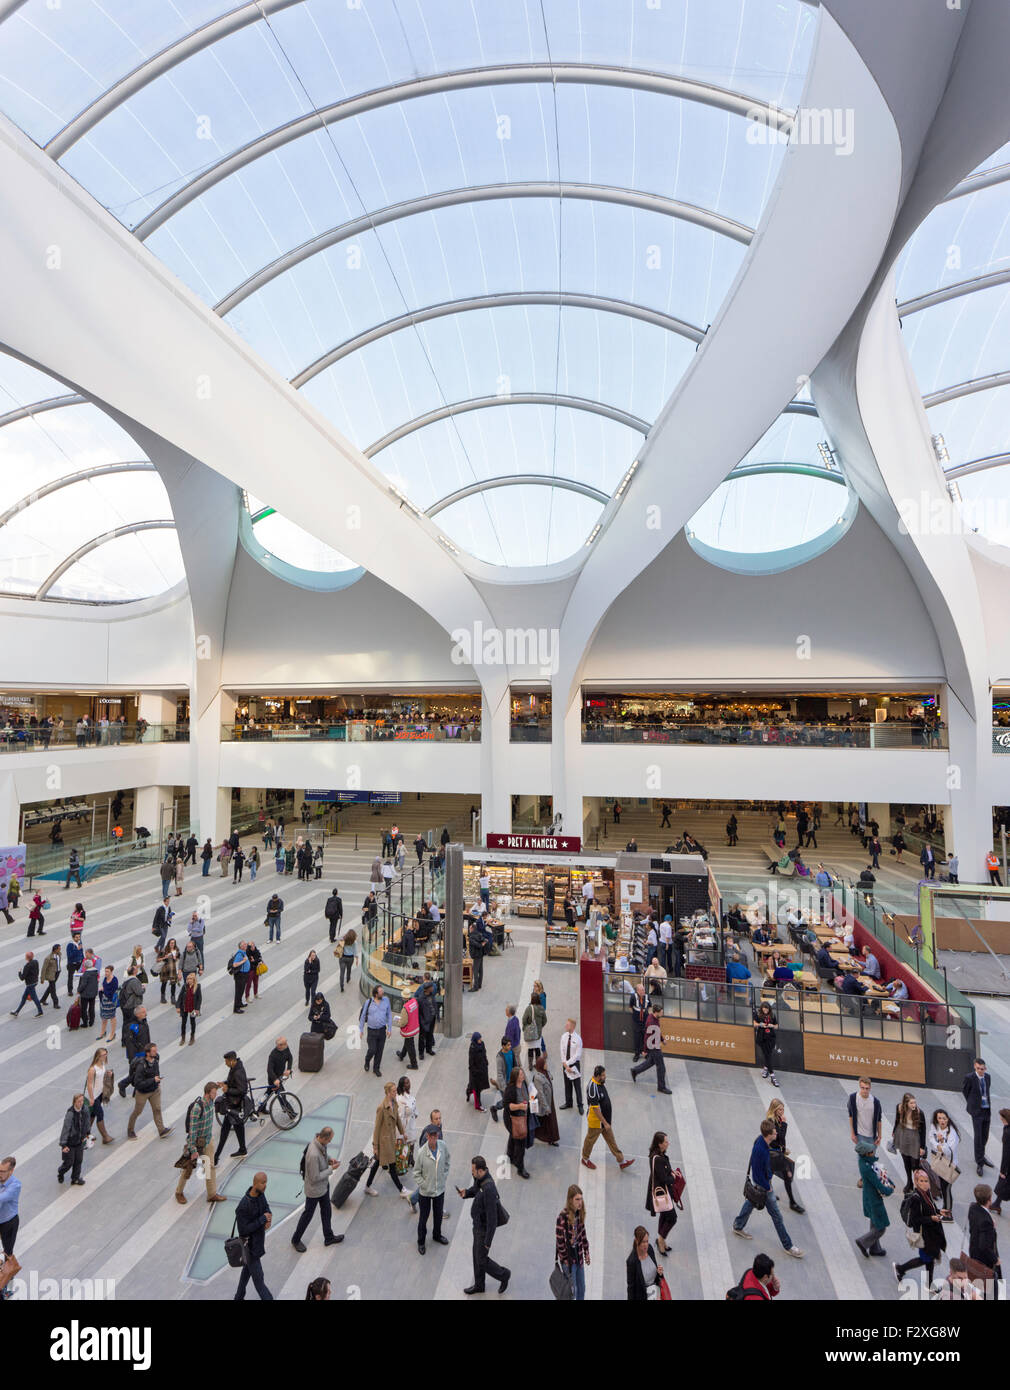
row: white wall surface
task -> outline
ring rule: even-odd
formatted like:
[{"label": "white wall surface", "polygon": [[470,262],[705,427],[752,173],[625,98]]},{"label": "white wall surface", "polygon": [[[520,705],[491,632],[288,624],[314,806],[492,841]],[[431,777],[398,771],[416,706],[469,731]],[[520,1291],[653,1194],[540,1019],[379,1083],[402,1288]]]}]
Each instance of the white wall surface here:
[{"label": "white wall surface", "polygon": [[867,801],[945,803],[950,799],[946,787],[947,751],[808,749],[678,747],[669,749],[656,745],[587,745],[582,748],[582,781],[585,796],[597,795],[630,798],[642,795],[715,800],[756,799],[863,800]]},{"label": "white wall surface", "polygon": [[0,599],[0,627],[4,633],[2,669],[3,688],[61,686],[72,689],[95,686],[105,690],[119,687],[185,689],[189,686],[192,645],[192,626],[188,596],[184,593],[173,600],[130,604],[124,610]]},{"label": "white wall surface", "polygon": [[0,762],[0,780],[10,780],[20,804],[88,796],[123,789],[133,789],[155,785],[187,785],[189,776],[189,746],[185,742],[77,750],[73,745],[63,751],[56,747],[31,753],[2,755]]},{"label": "white wall surface", "polygon": [[221,784],[225,786],[258,786],[298,789],[308,786],[338,790],[352,789],[414,792],[460,793],[480,798],[480,743],[340,742],[328,739],[303,743],[223,742],[220,747]]},{"label": "white wall surface", "polygon": [[[584,683],[619,678],[662,681],[777,680],[786,690],[792,680],[858,681],[885,678],[913,682],[945,679],[942,657],[929,615],[902,561],[865,510],[860,511],[847,534],[824,555],[797,569],[770,576],[742,577],[708,564],[693,551],[682,533],[615,602],[601,624],[586,660]],[[810,660],[797,660],[797,638],[803,634],[811,637]]]},{"label": "white wall surface", "polygon": [[443,629],[418,604],[425,591],[424,575],[420,571],[410,597],[403,596],[370,574],[345,590],[325,594],[297,588],[271,575],[241,548],[237,554],[226,633],[222,685],[232,690],[272,684],[278,692],[299,685],[333,685],[418,682],[477,683],[472,667],[456,665],[451,660],[452,643]]}]

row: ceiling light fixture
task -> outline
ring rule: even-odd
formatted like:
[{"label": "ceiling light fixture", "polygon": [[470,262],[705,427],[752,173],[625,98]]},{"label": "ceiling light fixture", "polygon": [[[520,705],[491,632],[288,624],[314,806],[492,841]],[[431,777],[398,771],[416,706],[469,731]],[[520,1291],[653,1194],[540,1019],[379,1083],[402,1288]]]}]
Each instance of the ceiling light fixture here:
[{"label": "ceiling light fixture", "polygon": [[640,460],[636,459],[632,463],[615,491],[614,497],[620,497],[629,485],[632,478],[639,465]]},{"label": "ceiling light fixture", "polygon": [[588,547],[592,544],[601,530],[601,523],[597,522],[593,528],[588,538],[585,543],[585,546]]},{"label": "ceiling light fixture", "polygon": [[817,443],[817,449],[820,455],[825,468],[831,471],[835,471],[836,465],[833,451],[825,440]]},{"label": "ceiling light fixture", "polygon": [[404,494],[394,486],[390,485],[388,490],[395,499],[418,519],[422,518],[423,514],[421,510]]},{"label": "ceiling light fixture", "polygon": [[457,555],[459,554],[459,550],[443,535],[439,534],[437,538],[440,544],[452,554]]},{"label": "ceiling light fixture", "polygon": [[950,455],[943,435],[939,433],[931,436],[931,441],[935,456],[938,462],[942,467],[950,462]]},{"label": "ceiling light fixture", "polygon": [[946,483],[946,488],[951,501],[957,503],[961,503],[963,499],[957,480],[951,480]]}]

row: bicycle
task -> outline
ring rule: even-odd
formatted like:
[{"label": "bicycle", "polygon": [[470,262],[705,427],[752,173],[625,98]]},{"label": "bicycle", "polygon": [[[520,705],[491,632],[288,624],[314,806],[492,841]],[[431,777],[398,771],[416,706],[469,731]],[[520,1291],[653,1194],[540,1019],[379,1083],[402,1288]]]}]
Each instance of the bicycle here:
[{"label": "bicycle", "polygon": [[[276,1089],[266,1085],[254,1088],[251,1083],[256,1077],[248,1077],[241,1116],[221,1097],[214,1106],[218,1122],[223,1124],[230,1110],[234,1121],[247,1125],[255,1120],[262,1126],[268,1116],[276,1127],[283,1131],[291,1130],[301,1121],[303,1109],[300,1099],[293,1093],[286,1091],[282,1080]],[[262,1098],[257,1104],[256,1093],[262,1093]]]}]

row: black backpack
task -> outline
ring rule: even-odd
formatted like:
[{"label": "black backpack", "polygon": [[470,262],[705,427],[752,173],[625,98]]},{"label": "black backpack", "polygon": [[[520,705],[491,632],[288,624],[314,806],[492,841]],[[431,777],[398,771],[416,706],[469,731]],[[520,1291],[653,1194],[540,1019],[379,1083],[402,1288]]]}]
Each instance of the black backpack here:
[{"label": "black backpack", "polygon": [[299,1173],[304,1182],[305,1174],[305,1167],[308,1145],[306,1145],[302,1153],[299,1165]]},{"label": "black backpack", "polygon": [[746,1291],[743,1286],[742,1281],[728,1290],[727,1291],[725,1297],[727,1301],[744,1301],[746,1297]]},{"label": "black backpack", "polygon": [[911,1216],[912,1216],[911,1207],[912,1199],[916,1195],[913,1191],[905,1194],[900,1204],[899,1213],[902,1221],[906,1227],[911,1227],[912,1223]]}]

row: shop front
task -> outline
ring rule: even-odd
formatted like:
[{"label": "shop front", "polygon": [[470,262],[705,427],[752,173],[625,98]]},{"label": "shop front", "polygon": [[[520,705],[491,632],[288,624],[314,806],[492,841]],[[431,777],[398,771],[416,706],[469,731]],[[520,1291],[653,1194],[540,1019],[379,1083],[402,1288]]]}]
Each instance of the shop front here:
[{"label": "shop front", "polygon": [[236,711],[234,723],[222,729],[224,739],[263,740],[333,739],[340,741],[365,741],[395,739],[402,741],[451,740],[473,741],[480,738],[481,700],[479,692],[371,693],[363,694],[240,694],[235,697]]},{"label": "shop front", "polygon": [[[480,877],[486,868],[493,917],[504,922],[510,916],[543,919],[545,935],[545,960],[577,963],[580,957],[581,930],[593,908],[612,910],[615,901],[614,857],[574,854],[567,856],[553,851],[488,850],[479,855],[471,853],[464,854],[463,891],[467,904],[480,896]],[[572,907],[566,918],[566,898]],[[522,840],[515,835],[501,838]]]}]

